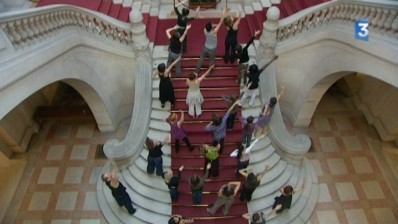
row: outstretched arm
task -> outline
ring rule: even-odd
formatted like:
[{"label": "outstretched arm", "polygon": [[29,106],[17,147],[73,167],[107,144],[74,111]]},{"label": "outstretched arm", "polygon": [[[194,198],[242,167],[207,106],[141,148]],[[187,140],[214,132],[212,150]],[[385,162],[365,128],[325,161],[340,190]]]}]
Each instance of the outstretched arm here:
[{"label": "outstretched arm", "polygon": [[241,216],[247,220],[251,220],[250,219],[251,214],[250,213],[246,213]]},{"label": "outstretched arm", "polygon": [[174,61],[174,62],[169,65],[165,71],[165,76],[169,76],[169,74],[172,68],[181,60],[181,56],[180,56],[175,60]]},{"label": "outstretched arm", "polygon": [[246,178],[248,175],[249,168],[243,168],[245,169],[241,169],[240,168],[239,173]]},{"label": "outstretched arm", "polygon": [[263,171],[258,175],[257,176],[257,180],[259,181],[263,180],[262,179],[268,171],[269,170],[269,166],[267,165],[265,165],[265,167]]},{"label": "outstretched arm", "polygon": [[228,110],[227,113],[228,114],[232,111],[235,106],[239,103],[239,100],[236,100],[231,106]]},{"label": "outstretched arm", "polygon": [[284,92],[284,88],[285,89],[283,85],[281,86],[281,90],[277,97],[277,101],[278,103],[280,98],[283,94]]},{"label": "outstretched arm", "polygon": [[176,28],[178,28],[177,24],[176,26],[169,28],[166,30],[166,34],[169,40],[172,36],[171,33],[171,31],[178,29]]},{"label": "outstretched arm", "polygon": [[259,74],[262,73],[263,70],[267,67],[274,61],[279,57],[277,56],[275,56],[272,60],[267,63],[259,70]]},{"label": "outstretched arm", "polygon": [[183,34],[180,38],[180,40],[179,38],[180,42],[183,42],[184,41],[188,31],[191,27],[191,24],[187,25],[187,26]]},{"label": "outstretched arm", "polygon": [[201,76],[198,78],[198,82],[201,82],[211,71],[215,66],[214,63],[213,65],[209,67],[207,71]]},{"label": "outstretched arm", "polygon": [[233,29],[236,30],[238,29],[242,16],[242,12],[243,10],[240,4],[239,6],[239,10],[238,17],[237,19],[233,25]]},{"label": "outstretched arm", "polygon": [[194,18],[197,18],[199,14],[200,8],[200,6],[198,6],[195,11],[195,15]]},{"label": "outstretched arm", "polygon": [[176,8],[183,4],[184,4],[188,1],[186,0],[180,1],[179,3],[175,4],[175,0],[174,1],[174,8]]},{"label": "outstretched arm", "polygon": [[216,33],[217,35],[217,33],[219,30],[222,24],[226,14],[227,10],[227,9],[228,8],[224,7],[221,18],[220,18],[219,22],[216,26],[213,31],[215,35]]},{"label": "outstretched arm", "polygon": [[235,185],[234,192],[234,197],[236,195],[240,188],[241,184],[241,182],[239,181],[233,181],[235,182],[230,182],[227,184]]}]

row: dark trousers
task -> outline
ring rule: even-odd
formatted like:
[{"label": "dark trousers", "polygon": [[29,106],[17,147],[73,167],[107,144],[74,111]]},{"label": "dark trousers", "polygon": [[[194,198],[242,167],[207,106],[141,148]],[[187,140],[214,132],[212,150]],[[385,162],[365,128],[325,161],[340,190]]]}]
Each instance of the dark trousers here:
[{"label": "dark trousers", "polygon": [[230,62],[231,64],[234,63],[234,62],[236,58],[236,47],[237,43],[234,41],[230,41],[226,40],[225,43],[225,51],[224,62],[226,63]]},{"label": "dark trousers", "polygon": [[179,194],[178,189],[173,187],[174,188],[170,188],[169,191],[170,196],[172,200],[173,201],[177,201],[179,197]]},{"label": "dark trousers", "polygon": [[228,118],[227,119],[226,123],[227,129],[233,129],[235,120],[236,118],[237,113],[233,114],[230,114]]},{"label": "dark trousers", "polygon": [[206,170],[206,167],[208,163],[211,163],[211,167],[209,171],[209,177],[215,177],[219,176],[219,158],[216,159],[212,161],[207,159],[208,158],[205,158],[204,171]]},{"label": "dark trousers", "polygon": [[[187,137],[185,137],[182,139],[190,150],[191,152],[194,149],[189,140]],[[179,153],[180,144],[179,143],[179,139],[175,139],[175,149],[176,153]]]},{"label": "dark trousers", "polygon": [[163,174],[163,161],[161,156],[155,158],[148,156],[147,158],[148,162],[147,167],[147,173],[149,174],[153,174],[156,168],[156,175],[158,176],[162,176]]},{"label": "dark trousers", "polygon": [[194,190],[196,191],[192,191],[192,197],[193,203],[194,205],[198,205],[202,203],[202,190]]},{"label": "dark trousers", "polygon": [[[184,41],[182,43],[182,52],[185,53],[187,52],[187,36],[186,34]],[[179,32],[180,36],[182,36],[184,34],[185,30],[186,29],[180,29],[180,28],[176,30]]]},{"label": "dark trousers", "polygon": [[216,145],[220,144],[220,146],[219,154],[222,154],[224,147],[224,138],[222,139],[218,140],[220,141],[214,140],[213,141],[213,146],[218,146]]}]

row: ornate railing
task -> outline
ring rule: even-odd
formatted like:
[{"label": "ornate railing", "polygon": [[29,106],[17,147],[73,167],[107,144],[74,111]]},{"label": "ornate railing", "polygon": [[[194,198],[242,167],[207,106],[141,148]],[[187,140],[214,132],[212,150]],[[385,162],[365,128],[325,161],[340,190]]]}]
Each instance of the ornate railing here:
[{"label": "ornate railing", "polygon": [[308,30],[318,28],[332,23],[345,24],[353,27],[356,20],[368,18],[369,24],[369,31],[373,33],[380,33],[384,35],[387,35],[392,38],[398,38],[398,2],[386,1],[370,2],[372,1],[336,1],[320,5],[314,10],[314,8],[310,8],[302,11],[295,15],[279,21],[279,27],[277,31],[277,41],[284,41]]},{"label": "ornate railing", "polygon": [[100,37],[113,40],[125,45],[129,45],[133,43],[131,24],[121,22],[92,11],[70,6],[50,6],[48,7],[43,7],[27,10],[0,14],[0,26],[7,36],[14,48],[18,49],[36,44],[36,43],[45,41],[48,37],[60,34],[60,31],[67,29],[78,29]]}]

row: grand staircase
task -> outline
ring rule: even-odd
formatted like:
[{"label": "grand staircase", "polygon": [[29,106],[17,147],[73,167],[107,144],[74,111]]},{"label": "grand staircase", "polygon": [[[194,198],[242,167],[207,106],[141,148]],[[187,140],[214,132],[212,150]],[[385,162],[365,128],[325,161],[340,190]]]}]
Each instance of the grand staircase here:
[{"label": "grand staircase", "polygon": [[[185,165],[179,190],[181,194],[179,201],[171,203],[167,187],[161,178],[146,173],[148,151],[143,146],[139,156],[133,164],[119,173],[120,181],[124,183],[138,210],[134,216],[130,216],[124,209],[118,206],[107,187],[99,180],[97,184],[97,197],[101,210],[109,223],[166,223],[172,213],[194,218],[196,223],[246,223],[241,214],[248,212],[263,211],[266,215],[270,212],[275,196],[279,195],[279,190],[288,184],[295,186],[304,186],[304,191],[294,196],[291,209],[280,215],[270,218],[267,223],[281,224],[286,223],[306,223],[309,219],[316,204],[318,195],[317,178],[309,161],[305,158],[301,166],[294,166],[281,158],[269,137],[262,139],[252,152],[250,165],[256,172],[260,172],[266,164],[271,167],[259,186],[254,193],[251,203],[242,203],[236,198],[228,216],[223,216],[220,211],[214,215],[210,215],[206,210],[217,199],[217,192],[222,185],[228,182],[238,180],[235,176],[236,160],[228,156],[236,147],[241,139],[241,123],[236,120],[235,129],[227,134],[224,152],[220,157],[220,176],[206,180],[204,191],[203,204],[198,206],[192,205],[191,194],[187,178],[194,173],[203,174],[203,157],[199,152],[199,145],[212,142],[212,134],[204,132],[204,127],[210,120],[212,112],[223,116],[228,108],[221,98],[222,95],[239,95],[241,90],[236,82],[236,65],[225,65],[220,57],[223,49],[219,48],[216,66],[213,73],[202,82],[201,88],[205,101],[202,107],[204,113],[197,119],[191,118],[187,113],[187,107],[185,100],[187,89],[185,82],[187,75],[194,70],[201,48],[203,41],[202,35],[188,34],[188,41],[189,51],[183,58],[183,78],[173,78],[173,82],[177,101],[175,111],[183,110],[185,114],[184,128],[191,142],[196,146],[196,150],[190,154],[183,143],[179,154],[175,155],[172,144],[163,146],[164,157],[164,167],[173,169],[175,173],[180,165]],[[153,66],[154,70],[159,63],[166,62],[167,58],[167,40],[163,34],[165,29],[175,25],[175,19],[160,20],[157,16],[149,16],[149,8],[137,3],[134,5],[143,9],[144,16],[143,23],[147,25],[147,35],[149,40],[155,44],[152,50],[154,61]],[[165,108],[161,108],[159,99],[159,80],[154,79],[152,86],[152,102],[151,119],[147,136],[153,139],[161,141],[170,135],[170,126],[165,122],[165,118],[169,116],[171,108],[167,103]],[[262,30],[262,23],[265,19],[265,9],[263,1],[260,5],[253,3],[253,14],[247,13],[240,26],[239,39],[242,43],[248,42],[251,33],[258,29]],[[127,7],[123,7],[125,3],[116,4],[109,1],[91,1],[91,9],[102,12],[122,21],[128,21]],[[303,7],[308,7],[312,1],[301,1],[301,5],[294,1],[286,0],[279,4],[282,18],[298,11]],[[246,117],[251,115],[257,117],[264,102],[258,97],[253,108],[243,107],[239,114]],[[209,20],[199,19],[194,21],[193,26],[202,27]],[[218,34],[221,41],[224,37],[225,29]],[[110,163],[103,168],[104,172],[111,169]],[[255,50],[251,49],[251,57],[255,58]],[[42,4],[47,1],[56,2],[48,0],[43,0]],[[130,7],[135,4],[131,1]],[[194,42],[196,47],[191,47]]]},{"label": "grand staircase", "polygon": [[[195,173],[201,175],[203,171],[204,158],[199,152],[199,144],[213,142],[211,133],[204,132],[204,126],[210,122],[212,112],[223,116],[227,110],[226,105],[221,98],[222,95],[239,95],[241,90],[236,81],[236,65],[224,65],[220,50],[216,59],[216,69],[201,83],[201,90],[206,102],[202,105],[203,113],[199,118],[194,119],[187,114],[187,107],[185,100],[187,89],[185,80],[189,73],[193,72],[198,57],[188,56],[182,58],[183,78],[173,77],[173,83],[177,100],[174,111],[184,110],[185,120],[183,126],[190,140],[196,147],[195,151],[191,153],[183,143],[177,156],[174,151],[174,144],[163,146],[164,158],[164,168],[170,168],[176,173],[179,166],[184,165],[180,187],[180,199],[176,202],[171,202],[167,187],[161,178],[146,173],[148,151],[143,147],[139,157],[132,166],[120,173],[121,181],[126,184],[135,204],[138,208],[138,212],[133,216],[129,215],[116,204],[109,191],[102,182],[98,182],[97,189],[100,207],[109,223],[166,223],[171,214],[180,214],[187,217],[195,217],[195,223],[246,223],[241,214],[248,212],[262,211],[267,214],[271,211],[271,207],[275,196],[279,195],[279,189],[288,184],[295,186],[305,186],[303,192],[294,196],[291,210],[270,219],[268,223],[306,223],[314,209],[318,195],[318,188],[312,184],[317,182],[317,178],[309,161],[304,159],[303,166],[297,167],[290,165],[282,159],[273,146],[271,140],[267,137],[260,141],[253,150],[250,165],[255,171],[260,172],[266,163],[271,167],[258,188],[254,193],[251,203],[242,203],[236,198],[228,216],[223,216],[221,211],[212,216],[205,209],[214,203],[220,186],[230,181],[235,181],[236,159],[229,156],[241,140],[241,123],[237,120],[233,131],[227,133],[224,152],[220,157],[220,177],[207,179],[204,188],[203,204],[198,206],[193,205],[188,181],[189,176]],[[151,119],[148,137],[161,141],[167,136],[170,136],[170,127],[164,120],[171,112],[170,104],[166,103],[165,108],[161,108],[159,98],[159,79],[154,79],[152,87],[152,106]],[[167,46],[154,46],[154,61],[153,68],[156,69],[157,65],[167,60]],[[239,115],[246,117],[252,115],[257,117],[262,103],[258,97],[254,107],[250,108],[244,106]],[[250,54],[253,58],[256,52],[251,48]],[[208,66],[206,59],[203,70]],[[103,170],[110,170],[109,164]]]}]

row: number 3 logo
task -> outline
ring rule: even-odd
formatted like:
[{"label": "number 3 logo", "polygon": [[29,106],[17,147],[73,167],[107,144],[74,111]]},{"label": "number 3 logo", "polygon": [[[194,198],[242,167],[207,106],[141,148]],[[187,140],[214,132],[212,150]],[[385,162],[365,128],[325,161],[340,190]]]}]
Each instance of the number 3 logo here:
[{"label": "number 3 logo", "polygon": [[361,19],[363,20],[359,20],[355,21],[355,38],[360,40],[367,41],[368,41],[369,31],[369,24],[367,19]]}]

